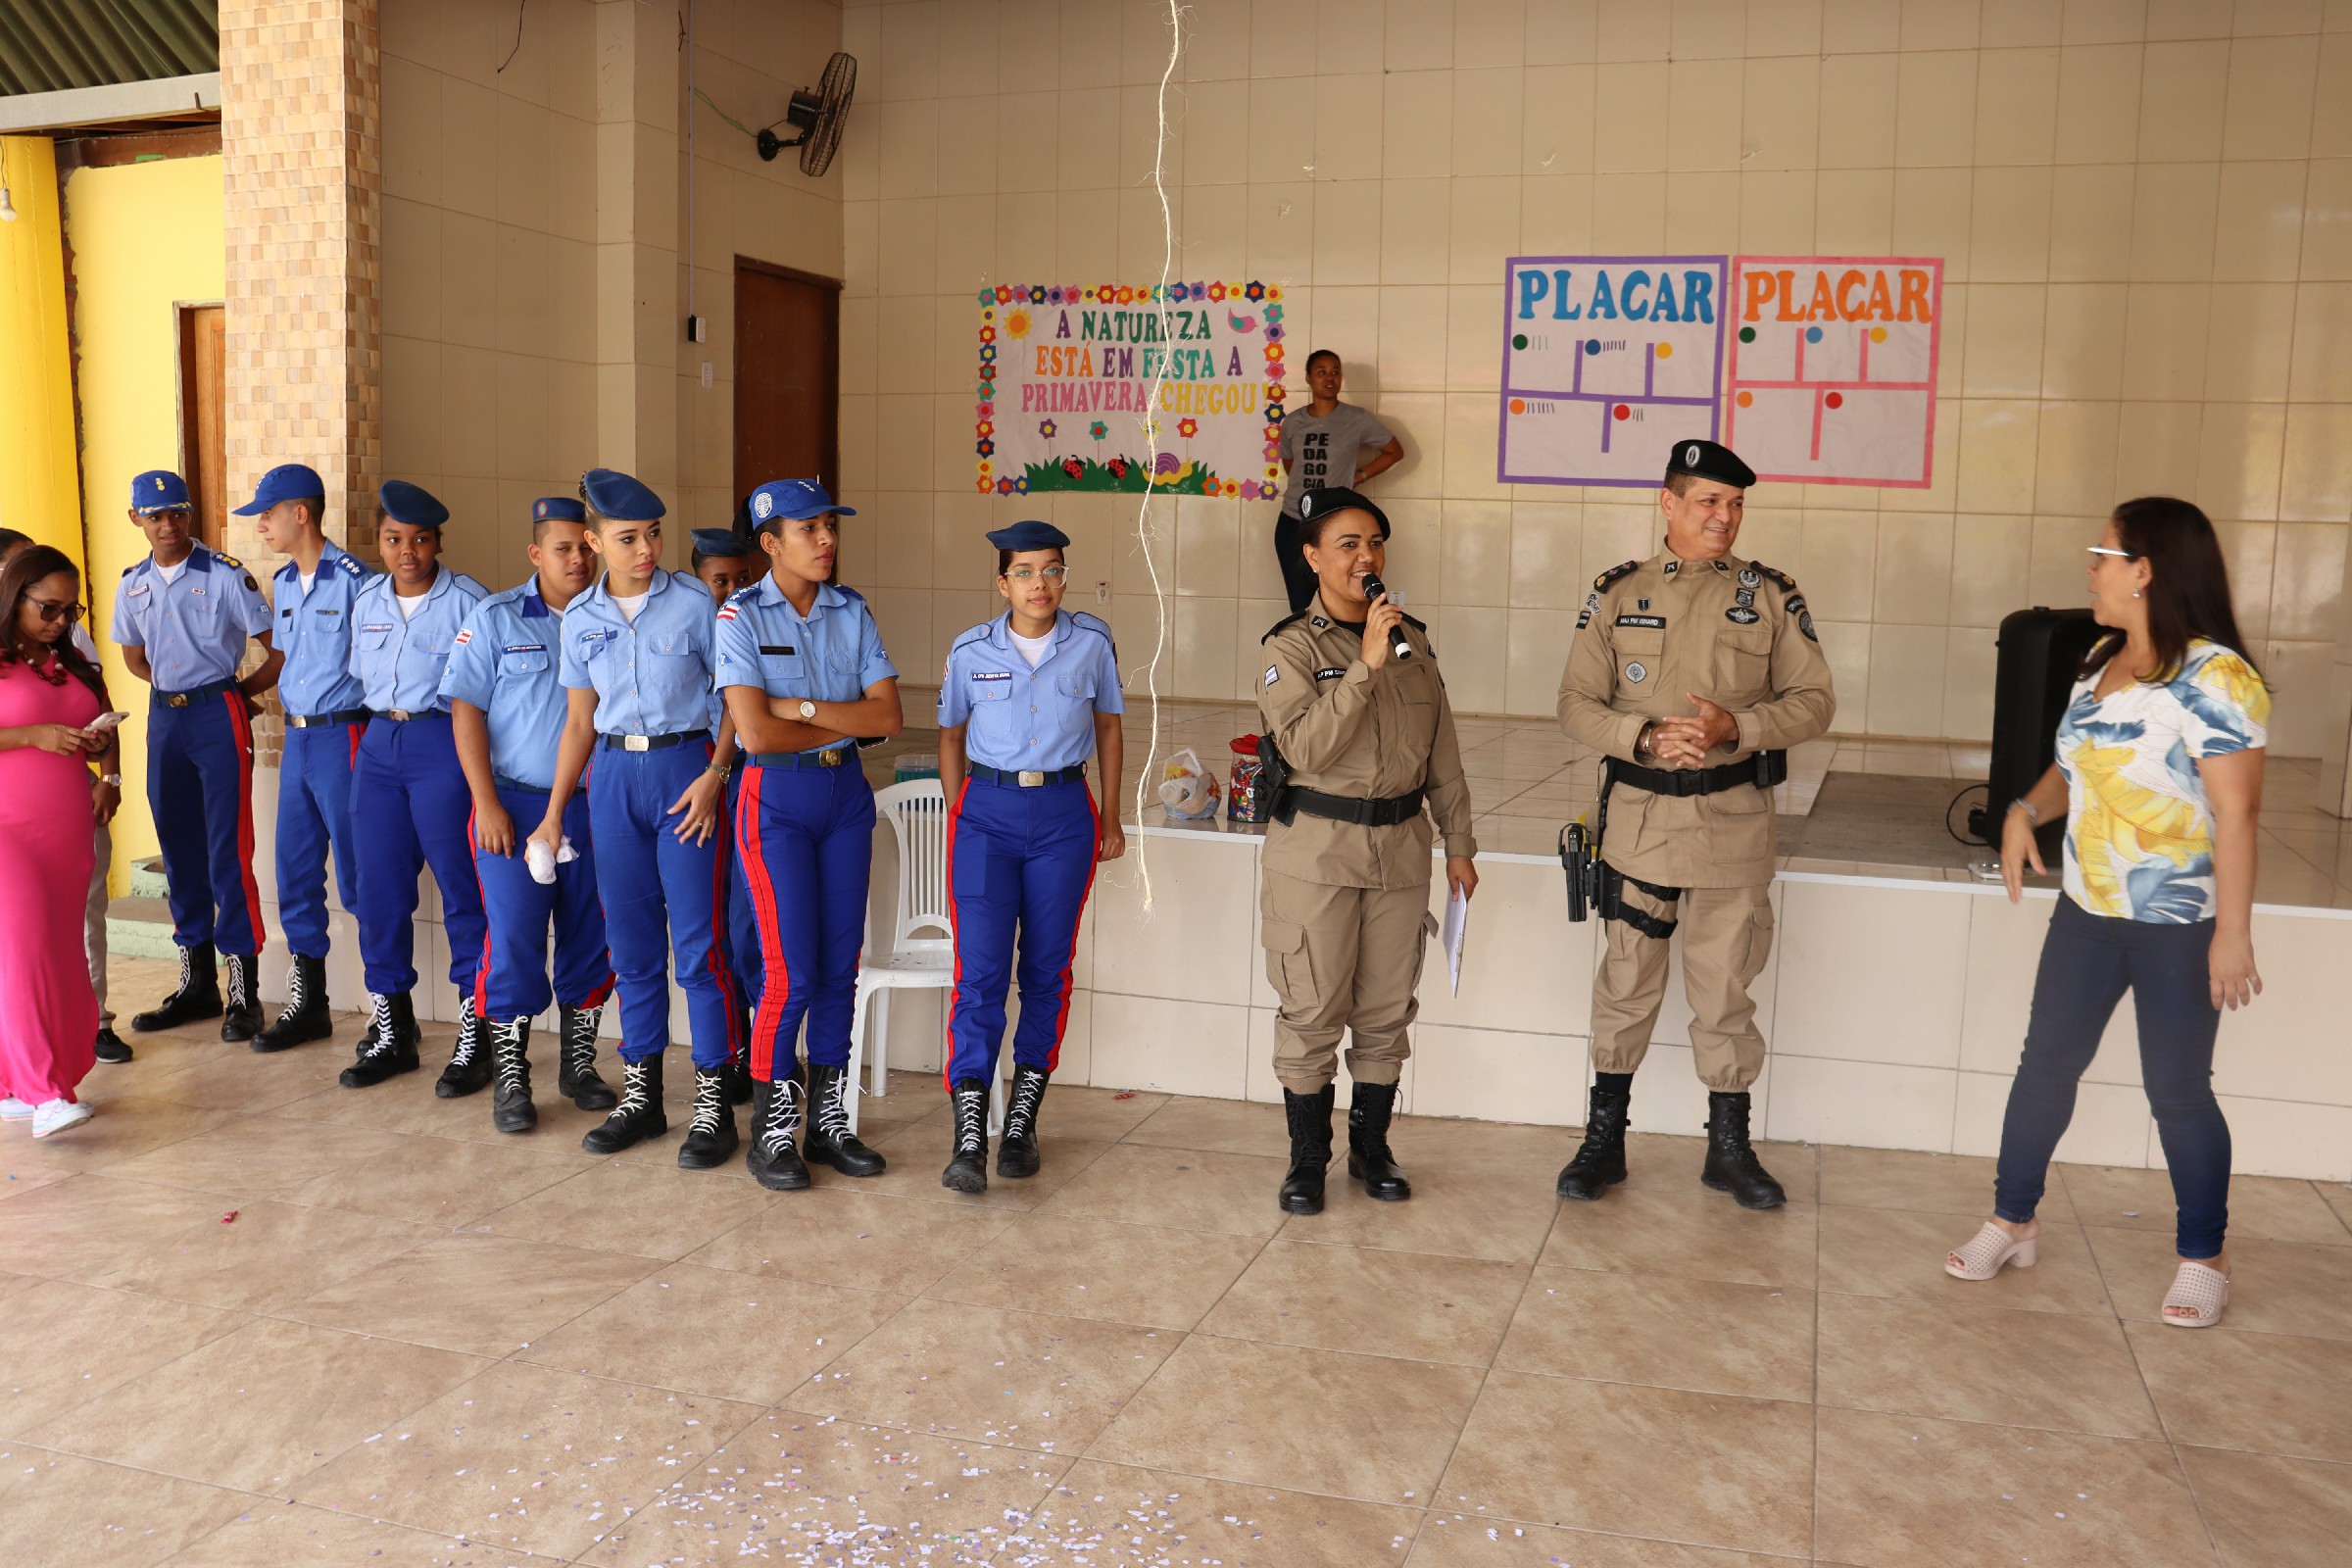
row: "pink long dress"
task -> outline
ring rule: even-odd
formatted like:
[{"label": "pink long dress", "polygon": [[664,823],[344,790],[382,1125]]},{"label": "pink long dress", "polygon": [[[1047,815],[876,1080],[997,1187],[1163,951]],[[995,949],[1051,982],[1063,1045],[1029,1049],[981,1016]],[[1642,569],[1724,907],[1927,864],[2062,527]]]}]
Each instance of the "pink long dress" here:
[{"label": "pink long dress", "polygon": [[[87,971],[82,935],[82,910],[93,866],[90,768],[83,760],[26,746],[0,752],[0,1091],[33,1104],[73,1097],[93,1064],[98,1008]],[[70,676],[58,686],[18,662],[0,663],[0,728],[46,722],[84,726],[103,710],[97,698],[81,681]]]}]

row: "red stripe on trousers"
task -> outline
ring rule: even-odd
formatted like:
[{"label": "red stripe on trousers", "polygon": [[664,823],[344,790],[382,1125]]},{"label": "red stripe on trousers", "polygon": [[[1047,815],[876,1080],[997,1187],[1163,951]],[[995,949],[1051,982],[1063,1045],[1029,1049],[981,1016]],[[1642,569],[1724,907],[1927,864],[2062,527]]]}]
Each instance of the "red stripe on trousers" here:
[{"label": "red stripe on trousers", "polygon": [[258,957],[267,940],[260,910],[260,896],[253,866],[255,852],[255,826],[252,803],[254,748],[250,717],[245,709],[245,696],[235,687],[222,696],[228,708],[239,753],[238,832],[241,879],[252,925],[253,951]]},{"label": "red stripe on trousers", "polygon": [[764,968],[763,988],[752,1030],[751,1072],[757,1082],[773,1082],[773,1036],[790,994],[790,978],[782,948],[780,922],[773,882],[764,861],[760,838],[760,786],[764,770],[757,766],[746,766],[737,798],[737,838],[760,937]]},{"label": "red stripe on trousers", "polygon": [[[715,835],[717,839],[712,889],[713,898],[710,939],[706,952],[706,965],[716,982],[723,1001],[736,987],[728,965],[720,962],[720,951],[727,925],[727,876],[732,846],[731,831],[720,831]],[[724,1007],[730,1062],[740,1051],[738,1007],[731,1004]],[[728,805],[722,783],[718,808],[723,818]],[[714,755],[714,746],[706,743],[706,759]]]}]

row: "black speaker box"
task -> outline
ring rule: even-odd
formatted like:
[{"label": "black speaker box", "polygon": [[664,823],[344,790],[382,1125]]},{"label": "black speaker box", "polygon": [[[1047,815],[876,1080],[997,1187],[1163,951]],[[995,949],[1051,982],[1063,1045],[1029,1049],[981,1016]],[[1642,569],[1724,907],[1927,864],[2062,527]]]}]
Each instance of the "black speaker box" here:
[{"label": "black speaker box", "polygon": [[[1997,847],[2002,820],[2010,805],[2033,786],[2055,760],[2056,732],[2083,658],[2103,632],[2087,609],[2055,610],[2037,607],[2010,613],[1998,626],[1993,725],[1986,805],[1969,812],[1968,827],[1975,838]],[[2036,832],[2044,863],[2056,869],[2064,819],[2053,818],[2043,823]]]}]

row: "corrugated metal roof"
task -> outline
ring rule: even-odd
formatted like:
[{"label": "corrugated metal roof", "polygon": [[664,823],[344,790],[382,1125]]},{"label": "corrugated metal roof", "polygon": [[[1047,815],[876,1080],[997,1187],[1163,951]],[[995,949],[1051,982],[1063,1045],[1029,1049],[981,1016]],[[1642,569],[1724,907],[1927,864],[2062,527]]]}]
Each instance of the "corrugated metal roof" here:
[{"label": "corrugated metal roof", "polygon": [[0,0],[0,97],[216,73],[219,69],[219,0]]}]

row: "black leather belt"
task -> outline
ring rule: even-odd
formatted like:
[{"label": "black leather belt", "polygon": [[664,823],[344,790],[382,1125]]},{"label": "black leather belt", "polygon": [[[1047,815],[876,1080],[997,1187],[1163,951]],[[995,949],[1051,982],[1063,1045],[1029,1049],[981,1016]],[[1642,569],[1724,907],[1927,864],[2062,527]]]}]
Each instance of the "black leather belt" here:
[{"label": "black leather belt", "polygon": [[237,683],[233,678],[215,682],[184,691],[171,692],[156,690],[151,694],[151,707],[179,709],[222,695],[237,688]]},{"label": "black leather belt", "polygon": [[516,791],[545,796],[553,793],[548,787],[531,784],[493,772],[494,786],[499,789]]},{"label": "black leather belt", "polygon": [[766,768],[795,769],[844,766],[854,759],[854,748],[831,748],[824,751],[750,754],[744,760],[751,765]]},{"label": "black leather belt", "polygon": [[659,735],[636,735],[608,733],[600,737],[601,745],[606,749],[632,752],[648,752],[667,749],[691,742],[710,741],[710,735],[709,729]]},{"label": "black leather belt", "polygon": [[1671,797],[1702,796],[1746,786],[1770,789],[1788,778],[1787,753],[1782,750],[1758,751],[1746,760],[1703,769],[1665,770],[1642,767],[1611,758],[1604,759],[1605,771],[1614,783]]},{"label": "black leather belt", "polygon": [[968,764],[968,776],[998,785],[1026,788],[1081,781],[1085,778],[1086,768],[1084,762],[1056,770],[1005,770],[975,763]]},{"label": "black leather belt", "polygon": [[404,723],[428,719],[446,719],[452,716],[449,711],[438,710],[413,710],[390,709],[381,710],[371,710],[371,716]]},{"label": "black leather belt", "polygon": [[361,722],[370,717],[370,711],[365,708],[356,708],[324,713],[284,715],[287,727],[296,729]]},{"label": "black leather belt", "polygon": [[1336,796],[1295,785],[1288,790],[1285,804],[1289,807],[1315,816],[1366,826],[1393,825],[1410,820],[1421,811],[1425,797],[1423,790],[1417,789],[1400,797],[1365,799]]}]

